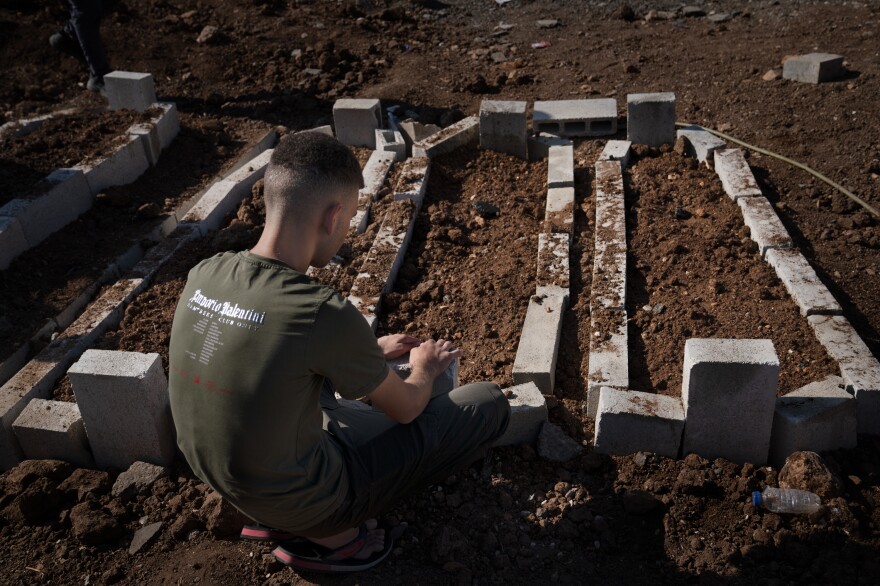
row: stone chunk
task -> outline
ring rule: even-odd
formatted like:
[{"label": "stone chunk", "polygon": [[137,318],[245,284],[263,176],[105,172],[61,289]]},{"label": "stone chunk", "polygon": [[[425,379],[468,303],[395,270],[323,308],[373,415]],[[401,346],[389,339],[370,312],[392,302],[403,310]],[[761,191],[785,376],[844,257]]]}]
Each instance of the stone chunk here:
[{"label": "stone chunk", "polygon": [[527,118],[526,114],[527,102],[523,101],[505,101],[483,100],[480,109],[480,144],[481,148],[510,154],[526,160],[528,156],[527,133]]},{"label": "stone chunk", "polygon": [[842,313],[842,309],[834,297],[821,281],[805,257],[796,249],[769,249],[765,258],[773,268],[804,316],[825,314],[830,315],[838,315]]},{"label": "stone chunk", "polygon": [[779,370],[779,361],[771,340],[709,339],[687,339],[685,346],[682,400],[685,406],[687,424],[684,431],[683,454],[696,453],[705,458],[711,459],[722,457],[737,463],[765,464],[768,455]]},{"label": "stone chunk", "polygon": [[676,133],[678,138],[684,137],[686,141],[686,154],[695,157],[701,162],[706,163],[711,159],[714,163],[714,151],[726,148],[726,142],[722,139],[705,130],[698,126],[692,126],[687,128],[679,129]]},{"label": "stone chunk", "polygon": [[736,201],[741,197],[761,196],[762,193],[746,160],[742,150],[737,149],[714,150],[714,167],[722,183],[724,191],[732,200]]},{"label": "stone chunk", "polygon": [[568,299],[568,290],[557,287],[542,287],[530,300],[512,372],[514,383],[518,385],[534,382],[543,393],[551,394],[554,388],[557,358],[562,326],[562,320]]},{"label": "stone chunk", "polygon": [[847,319],[841,316],[829,316],[811,315],[807,319],[819,340],[825,347],[831,357],[838,362],[847,392],[855,396],[857,403],[858,425],[858,433],[880,435],[880,364]]},{"label": "stone chunk", "polygon": [[504,390],[511,408],[511,414],[509,424],[505,434],[495,442],[494,446],[503,446],[525,444],[535,444],[542,426],[547,420],[548,414],[545,397],[534,383],[530,382]]},{"label": "stone chunk", "polygon": [[163,526],[163,522],[156,522],[145,526],[137,530],[134,535],[128,550],[129,554],[133,555],[139,552],[157,536]]},{"label": "stone chunk", "polygon": [[556,425],[548,421],[543,424],[538,437],[537,448],[538,455],[545,460],[556,462],[565,462],[579,455],[583,448],[580,444],[571,438],[566,434]]},{"label": "stone chunk", "polygon": [[99,467],[126,469],[134,462],[141,461],[162,465],[169,465],[175,453],[175,432],[171,418],[165,373],[159,355],[105,350],[87,350],[68,372],[83,418],[95,460]]},{"label": "stone chunk", "polygon": [[843,65],[844,57],[840,55],[824,53],[812,53],[794,57],[786,60],[783,65],[783,79],[815,84],[835,80],[844,76],[845,70]]},{"label": "stone chunk", "polygon": [[412,145],[412,156],[418,158],[430,158],[447,153],[479,139],[479,116],[470,116]]},{"label": "stone chunk", "polygon": [[676,99],[674,93],[660,93],[628,94],[627,99],[628,120],[627,125],[627,139],[633,143],[657,147],[666,144],[672,144],[675,140]]},{"label": "stone chunk", "polygon": [[619,161],[623,170],[628,166],[631,155],[631,142],[622,140],[609,140],[603,150],[599,157],[598,161]]},{"label": "stone chunk", "polygon": [[380,99],[356,99],[344,98],[336,101],[333,107],[333,116],[336,135],[337,139],[344,144],[352,146],[368,147],[372,149],[376,149],[376,136],[375,131],[383,127],[383,120]]},{"label": "stone chunk", "polygon": [[758,244],[762,258],[766,257],[766,252],[770,249],[791,248],[793,244],[789,235],[770,202],[762,196],[740,198],[736,200],[741,210],[745,224],[749,227],[752,240]]},{"label": "stone chunk", "polygon": [[153,77],[150,73],[142,73],[119,71],[114,71],[104,76],[105,89],[109,104],[110,110],[127,109],[136,110],[140,112],[144,111],[157,101]]},{"label": "stone chunk", "polygon": [[617,131],[617,107],[616,100],[612,98],[596,99],[541,101],[535,102],[533,116],[533,130],[537,133],[546,133],[562,136],[574,137],[614,135]]},{"label": "stone chunk", "polygon": [[378,129],[375,132],[376,152],[389,152],[394,154],[397,161],[403,161],[407,156],[407,147],[402,134],[398,131]]},{"label": "stone chunk", "polygon": [[626,455],[642,451],[654,453],[671,458],[677,458],[685,425],[684,410],[680,399],[661,395],[602,387],[599,394],[598,414],[596,418],[594,443],[596,452],[618,455]]},{"label": "stone chunk", "polygon": [[548,188],[574,187],[574,163],[573,146],[552,146],[549,148],[548,165]]},{"label": "stone chunk", "polygon": [[166,474],[166,469],[160,466],[138,461],[133,463],[128,469],[120,474],[112,487],[111,494],[115,497],[125,500],[129,500],[139,495],[144,495],[151,490],[152,485]]},{"label": "stone chunk", "polygon": [[843,379],[837,376],[830,376],[823,380],[811,383],[777,399],[774,414],[769,463],[779,469],[790,454],[799,451],[823,452],[843,448],[854,448],[857,444],[857,401],[846,391]]},{"label": "stone chunk", "polygon": [[63,460],[79,467],[90,467],[93,463],[83,423],[78,406],[74,403],[40,399],[32,399],[11,426],[26,458],[38,460],[47,459]]}]

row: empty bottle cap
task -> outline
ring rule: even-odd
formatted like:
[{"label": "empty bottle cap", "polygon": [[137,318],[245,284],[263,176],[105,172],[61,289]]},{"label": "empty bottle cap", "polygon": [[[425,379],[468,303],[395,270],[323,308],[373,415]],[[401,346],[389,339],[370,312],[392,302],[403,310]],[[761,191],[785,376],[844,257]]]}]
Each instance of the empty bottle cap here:
[{"label": "empty bottle cap", "polygon": [[753,504],[756,508],[761,506],[762,498],[762,493],[759,491],[754,491],[752,494],[752,498]]}]

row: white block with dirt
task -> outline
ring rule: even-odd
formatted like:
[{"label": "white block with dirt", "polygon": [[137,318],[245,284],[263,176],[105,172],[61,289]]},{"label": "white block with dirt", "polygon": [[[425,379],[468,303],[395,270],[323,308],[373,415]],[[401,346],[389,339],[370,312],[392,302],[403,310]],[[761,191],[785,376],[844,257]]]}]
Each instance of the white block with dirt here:
[{"label": "white block with dirt", "polygon": [[761,257],[765,258],[767,251],[771,249],[791,248],[793,244],[789,234],[776,213],[771,203],[763,196],[738,198],[737,203],[741,210],[745,225],[749,227],[751,239],[758,244]]},{"label": "white block with dirt", "polygon": [[602,387],[599,394],[598,409],[595,426],[594,444],[596,452],[618,455],[626,455],[641,451],[654,453],[671,458],[677,458],[685,425],[684,410],[680,399],[661,395]]},{"label": "white block with dirt", "polygon": [[557,359],[562,327],[563,315],[568,303],[568,290],[557,287],[541,287],[532,297],[529,303],[512,371],[513,381],[518,385],[533,382],[542,393],[552,394],[554,389]]},{"label": "white block with dirt", "polygon": [[15,434],[26,459],[52,459],[66,461],[78,467],[91,467],[93,463],[80,411],[76,403],[39,399],[32,399],[12,425]]},{"label": "white block with dirt", "polygon": [[456,149],[479,139],[479,116],[470,116],[412,145],[412,155],[416,158],[430,158],[451,152]]},{"label": "white block with dirt", "polygon": [[715,170],[721,181],[725,193],[734,201],[744,197],[761,196],[762,193],[741,149],[728,149],[714,150],[714,164]]},{"label": "white block with dirt", "polygon": [[773,268],[804,316],[815,315],[838,315],[842,313],[842,308],[828,289],[822,282],[807,260],[798,249],[772,249],[767,251],[766,260]]},{"label": "white block with dirt", "polygon": [[503,436],[496,440],[494,446],[503,446],[527,444],[535,445],[542,426],[547,420],[548,412],[545,399],[539,388],[532,381],[524,384],[511,387],[505,390],[511,410],[509,425]]}]

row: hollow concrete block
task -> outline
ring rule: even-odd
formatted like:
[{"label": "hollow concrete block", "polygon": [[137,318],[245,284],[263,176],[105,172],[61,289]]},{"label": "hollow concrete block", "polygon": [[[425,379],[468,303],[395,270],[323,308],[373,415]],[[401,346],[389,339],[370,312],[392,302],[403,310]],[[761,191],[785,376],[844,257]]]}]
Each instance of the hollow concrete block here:
[{"label": "hollow concrete block", "polygon": [[817,337],[833,359],[837,361],[847,390],[850,394],[854,395],[857,403],[858,433],[880,435],[880,364],[847,319],[841,316],[810,315],[807,319]]},{"label": "hollow concrete block", "polygon": [[69,462],[78,467],[90,467],[93,463],[81,415],[76,403],[39,399],[32,399],[11,426],[26,458],[31,459],[54,459]]},{"label": "hollow concrete block", "polygon": [[765,259],[773,268],[804,316],[825,314],[830,315],[838,315],[842,313],[842,308],[828,289],[821,281],[807,260],[798,249],[769,249],[767,253]]},{"label": "hollow concrete block", "polygon": [[111,110],[130,109],[143,112],[156,102],[156,96],[153,76],[148,73],[143,73],[119,71],[114,71],[104,76],[105,90]]},{"label": "hollow concrete block", "polygon": [[402,161],[406,159],[407,155],[407,149],[405,141],[401,132],[391,130],[377,129],[375,132],[376,148],[376,152],[388,152],[394,154],[397,161]]},{"label": "hollow concrete block", "polygon": [[568,290],[557,287],[541,287],[530,300],[515,359],[512,372],[514,383],[518,385],[533,382],[544,393],[551,394],[554,388],[556,366],[562,327],[562,322],[568,299]]},{"label": "hollow concrete block", "polygon": [[480,109],[480,118],[479,127],[481,148],[509,154],[524,159],[528,159],[527,128],[527,101],[507,101],[483,100]]},{"label": "hollow concrete block", "polygon": [[630,94],[627,97],[627,139],[633,143],[657,147],[665,144],[672,144],[675,140],[676,98],[674,92]]},{"label": "hollow concrete block", "polygon": [[661,395],[602,387],[600,391],[594,436],[595,450],[600,453],[619,455],[625,455],[642,451],[651,452],[670,458],[677,458],[685,424],[684,410],[680,399]]},{"label": "hollow concrete block", "polygon": [[175,449],[175,433],[170,411],[165,372],[158,354],[99,350],[89,350],[69,369],[68,374],[82,414],[88,438],[97,465],[106,468],[126,469],[135,462],[140,461],[166,466],[173,460]]},{"label": "hollow concrete block", "polygon": [[333,107],[333,117],[337,139],[344,144],[354,146],[376,148],[376,136],[375,131],[383,127],[383,120],[380,99],[355,99],[345,98],[336,100]]},{"label": "hollow concrete block", "polygon": [[705,458],[712,459],[720,457],[739,463],[765,464],[768,455],[779,372],[779,361],[771,340],[707,339],[687,339],[685,346],[682,398],[685,408],[687,421],[684,434],[683,454],[696,453]]},{"label": "hollow concrete block", "polygon": [[535,445],[542,426],[549,416],[544,396],[536,385],[532,381],[506,389],[511,410],[509,425],[503,436],[496,440],[494,446],[505,446],[525,444]]},{"label": "hollow concrete block", "polygon": [[532,120],[533,124],[533,130],[537,133],[547,133],[560,136],[575,137],[612,135],[617,132],[617,104],[615,99],[611,98],[592,99],[541,101],[535,101]]},{"label": "hollow concrete block", "polygon": [[774,414],[769,463],[780,469],[790,454],[797,451],[821,452],[844,448],[855,448],[857,444],[857,406],[855,398],[846,391],[843,379],[837,376],[830,376],[823,380],[811,383],[777,399]]}]

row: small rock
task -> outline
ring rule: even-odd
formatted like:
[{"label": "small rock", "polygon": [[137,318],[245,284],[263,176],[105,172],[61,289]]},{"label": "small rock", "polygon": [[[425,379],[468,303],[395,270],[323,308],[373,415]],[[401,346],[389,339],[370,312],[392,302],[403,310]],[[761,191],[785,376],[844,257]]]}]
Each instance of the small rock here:
[{"label": "small rock", "polygon": [[175,539],[181,541],[185,540],[192,531],[202,528],[203,524],[193,512],[187,512],[176,519],[169,529],[171,536]]},{"label": "small rock", "polygon": [[786,460],[785,464],[779,473],[779,487],[784,488],[790,488],[810,491],[818,495],[824,500],[839,496],[842,489],[842,483],[835,473],[831,471],[823,459],[816,452],[803,451],[791,454]]},{"label": "small rock", "polygon": [[765,81],[774,81],[780,78],[780,73],[776,70],[770,68],[761,78]]},{"label": "small rock", "polygon": [[539,456],[546,460],[558,462],[565,462],[577,456],[582,450],[582,446],[567,435],[556,425],[546,421],[542,426],[538,439],[538,447],[537,449]]},{"label": "small rock", "polygon": [[732,15],[728,13],[718,13],[707,16],[707,19],[714,24],[718,24],[730,21],[732,19]]},{"label": "small rock", "polygon": [[239,533],[243,525],[248,523],[246,517],[232,505],[222,498],[220,494],[213,492],[207,496],[200,510],[200,514],[204,520],[207,528],[211,533],[218,537],[222,537],[232,535]]},{"label": "small rock", "polygon": [[163,522],[156,522],[145,526],[135,532],[132,541],[128,550],[129,554],[136,554],[154,539],[162,528]]},{"label": "small rock", "polygon": [[[637,19],[637,15],[631,6],[626,3],[622,3],[613,13],[613,17],[616,19],[622,20],[626,22],[632,22]],[[657,11],[653,10],[646,15],[645,20],[648,21],[653,20],[657,15]]]},{"label": "small rock", "polygon": [[147,219],[156,217],[162,214],[162,208],[155,203],[151,202],[142,205],[137,209],[136,213],[137,217]]},{"label": "small rock", "polygon": [[642,490],[629,490],[624,493],[623,498],[624,509],[629,513],[635,515],[644,515],[654,510],[660,503],[656,497],[649,492]]},{"label": "small rock", "polygon": [[559,20],[555,19],[544,19],[536,21],[537,28],[547,29],[554,28],[560,25]]},{"label": "small rock", "polygon": [[76,470],[64,481],[58,486],[58,490],[63,493],[76,493],[77,497],[77,501],[81,501],[89,494],[93,494],[97,496],[103,495],[109,492],[112,486],[109,474],[103,471],[81,468]]},{"label": "small rock", "polygon": [[500,211],[499,207],[483,200],[477,200],[473,205],[478,215],[484,218],[491,218],[497,216]]},{"label": "small rock", "polygon": [[701,17],[706,15],[705,11],[703,8],[695,6],[684,6],[681,11],[682,16],[687,17]]},{"label": "small rock", "polygon": [[674,214],[676,219],[685,220],[691,218],[692,214],[683,208],[681,207],[676,207]]},{"label": "small rock", "polygon": [[653,313],[658,314],[658,315],[663,313],[666,309],[665,305],[661,303],[656,303],[651,309]]},{"label": "small rock", "polygon": [[138,495],[145,494],[159,478],[165,475],[166,471],[165,468],[144,462],[135,462],[124,472],[120,474],[113,486],[111,492],[112,496],[125,500],[130,499]]},{"label": "small rock", "polygon": [[81,542],[87,545],[99,545],[116,539],[123,534],[123,527],[112,517],[101,510],[92,510],[89,503],[81,503],[73,507],[70,514],[71,530],[74,536]]},{"label": "small rock", "polygon": [[218,44],[224,40],[224,35],[217,26],[207,25],[202,30],[196,40],[197,43],[202,44]]}]

